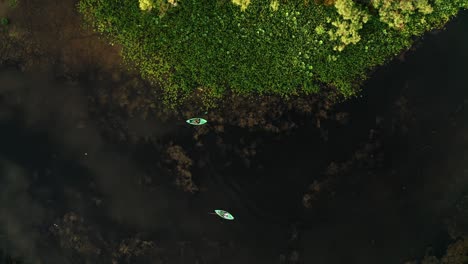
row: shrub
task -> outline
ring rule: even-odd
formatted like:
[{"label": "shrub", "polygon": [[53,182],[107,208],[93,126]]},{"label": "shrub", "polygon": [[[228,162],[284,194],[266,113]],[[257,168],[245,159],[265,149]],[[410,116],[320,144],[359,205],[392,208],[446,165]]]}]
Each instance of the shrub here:
[{"label": "shrub", "polygon": [[429,14],[433,12],[433,8],[428,2],[428,0],[421,0],[399,1],[377,0],[372,0],[373,7],[379,10],[380,20],[385,23],[391,28],[400,30],[404,29],[406,24],[412,22],[411,20],[415,18],[415,13],[420,13],[424,15]]},{"label": "shrub", "polygon": [[[172,0],[124,0],[120,1],[102,0],[80,0],[78,7],[86,22],[99,32],[108,36],[112,43],[122,44],[124,59],[139,69],[145,78],[161,85],[166,91],[166,101],[170,102],[185,97],[192,91],[200,87],[211,94],[210,98],[218,98],[228,89],[236,93],[269,93],[285,96],[317,92],[325,85],[337,87],[346,97],[354,95],[369,69],[384,63],[411,46],[413,36],[418,36],[431,29],[441,27],[462,8],[468,8],[468,0],[404,0],[373,0],[367,5],[350,0],[325,1],[328,5],[300,0],[279,1],[273,0],[235,0],[229,1],[183,0],[178,4]],[[375,15],[370,9],[376,8]]]},{"label": "shrub", "polygon": [[11,8],[16,8],[18,5],[18,0],[9,0],[8,2],[8,6]]},{"label": "shrub", "polygon": [[6,18],[0,18],[0,25],[3,25],[4,26],[9,24],[9,20]]}]

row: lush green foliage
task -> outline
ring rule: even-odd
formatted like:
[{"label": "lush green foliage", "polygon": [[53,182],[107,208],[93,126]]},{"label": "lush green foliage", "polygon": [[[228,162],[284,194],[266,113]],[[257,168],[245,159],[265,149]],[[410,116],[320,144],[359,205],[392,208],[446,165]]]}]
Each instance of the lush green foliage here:
[{"label": "lush green foliage", "polygon": [[[370,16],[364,11],[359,9],[357,5],[353,1],[347,0],[336,0],[335,6],[340,17],[340,18],[331,24],[338,29],[329,31],[330,40],[340,40],[340,45],[334,47],[334,50],[342,51],[347,45],[351,44],[355,44],[359,42],[361,38],[360,39],[359,31],[368,20]],[[319,32],[319,28],[317,28],[317,32]]]},{"label": "lush green foliage", "polygon": [[9,24],[9,20],[6,18],[0,18],[0,25],[4,25],[4,26]]},{"label": "lush green foliage", "polygon": [[8,6],[12,8],[16,8],[18,5],[18,0],[9,0],[8,2]]},{"label": "lush green foliage", "polygon": [[229,1],[183,0],[179,2],[163,0],[81,0],[78,6],[86,21],[98,31],[107,35],[112,42],[120,44],[124,47],[123,53],[127,61],[135,64],[145,78],[161,84],[168,91],[167,95],[169,99],[201,87],[213,96],[219,96],[227,89],[240,93],[273,93],[287,96],[292,94],[317,92],[322,84],[335,86],[346,96],[354,94],[359,83],[373,66],[382,64],[410,46],[412,42],[412,36],[417,36],[433,28],[441,27],[462,8],[468,8],[468,0],[371,0],[368,7],[351,0],[336,0],[334,5],[327,6],[301,0],[280,1],[276,0],[235,0]]}]

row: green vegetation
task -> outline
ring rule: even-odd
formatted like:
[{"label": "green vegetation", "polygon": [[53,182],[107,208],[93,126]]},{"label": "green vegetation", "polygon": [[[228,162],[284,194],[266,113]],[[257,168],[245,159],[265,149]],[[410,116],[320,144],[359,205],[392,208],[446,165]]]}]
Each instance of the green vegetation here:
[{"label": "green vegetation", "polygon": [[461,237],[453,243],[449,245],[444,256],[443,255],[440,259],[436,257],[429,254],[424,257],[421,262],[408,262],[408,264],[414,264],[418,263],[425,264],[463,264],[468,263],[468,241],[467,237]]},{"label": "green vegetation", "polygon": [[[234,0],[230,1],[182,0],[124,0],[120,1],[102,0],[80,0],[78,7],[86,22],[99,32],[108,36],[111,42],[122,45],[124,58],[139,69],[144,78],[164,86],[166,99],[170,101],[200,88],[210,93],[209,98],[219,97],[228,89],[237,93],[270,93],[286,96],[316,92],[325,84],[338,88],[345,97],[354,95],[369,69],[384,63],[411,46],[413,36],[419,36],[429,30],[441,27],[461,9],[468,8],[468,0],[373,0],[367,1],[345,0],[325,1],[331,5],[319,4],[315,1],[293,0],[286,1],[272,0]],[[370,2],[366,6],[361,2]]]},{"label": "green vegetation", "polygon": [[0,18],[0,25],[5,26],[9,24],[9,20],[8,19],[3,17],[4,18]]},{"label": "green vegetation", "polygon": [[16,8],[18,5],[18,0],[9,0],[8,3],[9,7],[12,8]]}]

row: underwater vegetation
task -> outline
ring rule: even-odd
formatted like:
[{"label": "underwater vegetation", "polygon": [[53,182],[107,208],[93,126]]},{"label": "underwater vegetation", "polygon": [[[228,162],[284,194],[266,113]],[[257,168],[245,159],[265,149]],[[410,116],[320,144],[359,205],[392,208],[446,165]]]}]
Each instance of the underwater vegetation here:
[{"label": "underwater vegetation", "polygon": [[4,18],[0,18],[0,25],[5,26],[9,24],[9,20],[7,18],[3,17]]}]

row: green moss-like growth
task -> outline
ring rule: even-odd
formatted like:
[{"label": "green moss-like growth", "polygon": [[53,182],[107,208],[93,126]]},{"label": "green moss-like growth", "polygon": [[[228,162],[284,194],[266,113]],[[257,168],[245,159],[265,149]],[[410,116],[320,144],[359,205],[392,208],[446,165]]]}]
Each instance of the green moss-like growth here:
[{"label": "green moss-like growth", "polygon": [[102,0],[81,0],[78,6],[86,21],[99,32],[106,34],[113,43],[122,44],[125,60],[134,64],[145,78],[160,84],[167,90],[166,99],[170,101],[201,87],[206,91],[210,91],[210,97],[219,98],[227,88],[238,93],[271,93],[286,96],[302,93],[317,92],[323,84],[334,86],[346,96],[354,95],[369,69],[382,64],[412,45],[412,36],[418,36],[431,29],[441,27],[461,9],[468,7],[468,0],[371,0],[367,6],[360,1],[346,0],[336,0],[332,6],[319,5],[313,1],[293,0],[288,1],[254,0],[211,1],[203,0],[124,0],[120,1]]},{"label": "green moss-like growth", "polygon": [[9,20],[6,18],[0,18],[0,25],[5,26],[9,24]]},{"label": "green moss-like growth", "polygon": [[16,8],[18,5],[18,0],[8,0],[8,6],[11,8]]}]

